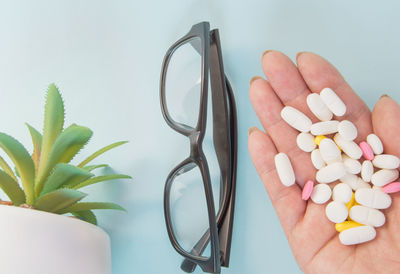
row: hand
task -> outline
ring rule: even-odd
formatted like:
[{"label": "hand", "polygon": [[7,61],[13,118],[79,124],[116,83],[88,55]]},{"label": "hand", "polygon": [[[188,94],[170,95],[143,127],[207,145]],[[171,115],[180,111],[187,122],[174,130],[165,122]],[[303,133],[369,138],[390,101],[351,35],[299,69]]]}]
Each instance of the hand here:
[{"label": "hand", "polygon": [[[326,87],[332,88],[347,106],[347,114],[339,120],[346,119],[352,121],[358,129],[357,143],[365,140],[367,135],[373,132],[381,138],[386,153],[400,156],[400,106],[388,96],[384,96],[377,102],[371,114],[369,109],[345,81],[338,71],[328,61],[313,53],[302,53],[297,56],[297,66],[285,55],[276,51],[269,51],[262,56],[262,66],[268,81],[261,78],[253,78],[250,85],[250,100],[266,132],[253,128],[249,132],[248,146],[252,160],[273,204],[295,257],[301,269],[307,273],[400,273],[400,193],[391,194],[392,204],[390,208],[384,211],[386,222],[384,226],[377,229],[376,239],[363,244],[352,246],[344,246],[340,242],[333,223],[329,221],[325,215],[325,206],[301,199],[302,187],[307,180],[315,180],[316,169],[312,165],[309,153],[302,152],[296,144],[297,131],[284,122],[280,116],[281,109],[286,105],[292,106],[303,112],[314,122],[318,121],[308,108],[305,97],[312,92],[319,92]],[[279,151],[288,154],[296,174],[296,184],[286,188],[280,181],[275,170],[274,157]]]}]

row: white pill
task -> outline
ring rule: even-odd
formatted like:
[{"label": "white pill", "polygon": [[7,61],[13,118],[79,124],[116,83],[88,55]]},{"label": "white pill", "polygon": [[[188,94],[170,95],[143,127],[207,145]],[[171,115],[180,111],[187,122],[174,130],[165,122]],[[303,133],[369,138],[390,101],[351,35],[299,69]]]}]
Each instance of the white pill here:
[{"label": "white pill", "polygon": [[371,180],[372,184],[376,185],[377,186],[383,186],[387,184],[395,181],[399,176],[399,171],[395,169],[389,169],[391,170],[385,169],[383,169],[378,171],[372,175]]},{"label": "white pill", "polygon": [[320,183],[330,183],[335,181],[341,178],[346,175],[346,171],[343,163],[339,162],[335,162],[327,165],[319,170],[316,175],[316,180]]},{"label": "white pill", "polygon": [[380,191],[384,191],[382,189],[382,187],[377,186],[373,185],[372,188],[373,189]]},{"label": "white pill", "polygon": [[385,209],[391,206],[392,200],[390,196],[380,190],[373,189],[369,189],[363,188],[365,189],[358,189],[355,193],[355,200],[360,204],[371,208],[380,209]]},{"label": "white pill", "polygon": [[346,184],[354,190],[356,190],[360,188],[371,188],[371,186],[367,183],[357,176],[353,174],[347,173],[346,175],[341,178],[340,179],[341,182]]},{"label": "white pill", "polygon": [[289,106],[285,106],[282,110],[281,112],[281,116],[285,122],[286,122],[291,126],[299,131],[304,132],[309,132],[312,124],[311,120],[304,114],[298,110],[294,108]]},{"label": "white pill", "polygon": [[376,231],[374,227],[370,226],[357,226],[359,227],[354,227],[340,232],[339,236],[340,242],[344,245],[354,245],[366,242],[373,240],[376,236]]},{"label": "white pill", "polygon": [[347,203],[351,200],[352,194],[352,190],[350,186],[348,184],[344,183],[339,183],[333,188],[332,195],[332,199],[335,201],[343,203]]},{"label": "white pill", "polygon": [[351,158],[344,154],[342,155],[343,161],[343,162],[345,166],[347,172],[353,174],[359,174],[361,171],[362,166],[360,162],[357,160]]},{"label": "white pill", "polygon": [[315,142],[314,141],[314,136],[313,136],[309,133],[302,132],[300,133],[299,133],[296,140],[297,142],[298,147],[302,150],[306,152],[310,152],[314,150],[316,146]]},{"label": "white pill", "polygon": [[332,192],[330,187],[328,185],[324,184],[316,184],[318,185],[314,186],[312,193],[310,197],[313,202],[317,204],[323,204],[329,200],[331,196]]},{"label": "white pill", "polygon": [[332,119],[333,115],[332,113],[325,104],[320,97],[320,95],[316,93],[311,93],[311,94],[307,96],[307,104],[312,113],[320,120],[323,121],[328,121]]},{"label": "white pill", "polygon": [[316,149],[312,151],[311,155],[311,159],[313,164],[315,168],[319,170],[320,169],[326,165],[323,159],[322,158],[321,154],[319,149]]},{"label": "white pill", "polygon": [[334,140],[338,146],[342,149],[342,151],[348,155],[349,157],[357,160],[361,158],[362,154],[362,151],[360,147],[353,141],[348,141],[343,138],[340,134],[336,134],[334,137]]},{"label": "white pill", "polygon": [[369,134],[367,137],[367,143],[369,144],[373,151],[375,155],[378,155],[383,153],[383,145],[380,139],[377,135],[373,134]]},{"label": "white pill", "polygon": [[343,102],[332,89],[328,88],[324,88],[320,93],[320,96],[322,100],[333,113],[337,116],[343,116],[346,112],[346,107],[344,103]]},{"label": "white pill", "polygon": [[348,211],[346,205],[343,203],[335,201],[331,201],[326,207],[325,212],[327,217],[331,222],[336,223],[340,223],[344,221],[345,221],[348,216]]},{"label": "white pill", "polygon": [[374,168],[372,162],[368,160],[365,160],[362,164],[361,172],[361,176],[364,181],[366,182],[370,182],[371,180],[371,178],[374,172]]},{"label": "white pill", "polygon": [[385,218],[384,214],[380,211],[376,209],[371,208],[359,205],[356,205],[350,208],[350,217],[352,220],[361,224],[369,225],[371,226],[378,227],[382,226],[385,222]]},{"label": "white pill", "polygon": [[312,134],[316,136],[319,135],[325,135],[332,134],[338,132],[338,129],[339,121],[332,120],[334,121],[328,121],[318,122],[314,124],[312,124],[310,129]]},{"label": "white pill", "polygon": [[295,175],[290,161],[288,157],[285,153],[278,153],[275,157],[275,164],[278,175],[283,185],[288,186],[292,186],[295,182]]},{"label": "white pill", "polygon": [[338,132],[344,139],[348,141],[352,141],[355,139],[356,139],[358,132],[356,126],[351,122],[347,120],[344,120],[340,122],[338,126]]},{"label": "white pill", "polygon": [[386,154],[382,154],[374,157],[374,158],[372,161],[372,163],[375,167],[383,169],[397,169],[400,165],[400,160],[397,156],[393,155]]},{"label": "white pill", "polygon": [[336,162],[342,161],[342,158],[341,153],[339,149],[333,140],[329,138],[325,138],[320,142],[319,147],[320,152],[323,160],[324,160],[324,162],[328,164]]}]

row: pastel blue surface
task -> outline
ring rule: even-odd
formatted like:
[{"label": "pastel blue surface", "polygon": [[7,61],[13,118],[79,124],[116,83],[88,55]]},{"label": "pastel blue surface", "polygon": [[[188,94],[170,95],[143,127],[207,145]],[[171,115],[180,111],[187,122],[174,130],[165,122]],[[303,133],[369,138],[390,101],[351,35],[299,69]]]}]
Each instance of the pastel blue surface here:
[{"label": "pastel blue surface", "polygon": [[100,225],[112,236],[113,274],[137,273],[142,274],[159,274],[182,273],[179,268],[181,258],[171,247],[165,228],[162,203],[164,180],[168,173],[181,159],[188,149],[180,146],[180,138],[164,123],[159,106],[159,78],[162,59],[168,47],[187,32],[192,25],[200,21],[210,21],[212,27],[219,28],[226,72],[234,88],[239,116],[239,161],[236,211],[230,268],[222,271],[231,274],[300,273],[269,199],[252,165],[247,149],[247,129],[254,125],[260,126],[248,100],[248,80],[255,75],[261,75],[260,56],[265,49],[279,49],[293,59],[298,51],[314,51],[330,60],[340,71],[362,98],[372,107],[382,93],[386,93],[400,101],[400,83],[399,79],[400,41],[398,33],[400,4],[396,1],[352,1],[253,1],[172,0],[167,1],[0,1],[0,130],[7,132],[26,144],[31,142],[23,122],[29,122],[40,129],[42,125],[42,110],[46,86],[53,81],[60,87],[66,104],[67,124],[73,122],[89,126],[95,133],[92,141],[82,153],[81,158],[97,148],[117,140],[130,140],[129,144],[103,156],[97,163],[111,162],[115,172],[131,174],[133,181],[99,185],[88,189],[93,199],[118,202],[128,209],[129,213],[109,212],[99,213]]}]

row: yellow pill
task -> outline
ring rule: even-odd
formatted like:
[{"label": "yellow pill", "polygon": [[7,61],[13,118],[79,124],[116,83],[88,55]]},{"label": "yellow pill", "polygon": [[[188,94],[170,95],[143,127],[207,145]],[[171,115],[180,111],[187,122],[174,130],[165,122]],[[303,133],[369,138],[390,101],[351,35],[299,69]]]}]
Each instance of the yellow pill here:
[{"label": "yellow pill", "polygon": [[345,204],[348,209],[349,211],[351,207],[354,206],[355,202],[356,203],[355,199],[355,195],[353,191],[352,196],[349,202]]},{"label": "yellow pill", "polygon": [[327,138],[323,135],[319,135],[315,137],[314,139],[315,145],[316,143],[319,147],[320,142],[324,139]]},{"label": "yellow pill", "polygon": [[355,227],[361,226],[363,225],[353,221],[343,221],[345,222],[335,224],[335,229],[339,232],[341,232],[348,229]]}]

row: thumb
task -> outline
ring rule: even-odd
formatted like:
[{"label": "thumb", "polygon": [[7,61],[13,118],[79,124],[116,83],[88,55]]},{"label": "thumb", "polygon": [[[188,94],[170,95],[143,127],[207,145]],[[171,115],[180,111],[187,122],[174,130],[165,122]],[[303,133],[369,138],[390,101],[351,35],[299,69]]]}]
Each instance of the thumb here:
[{"label": "thumb", "polygon": [[398,103],[387,95],[383,95],[376,104],[374,108],[372,113],[372,117],[373,129],[376,135],[378,135],[384,145],[385,153],[393,154],[400,157],[400,107]]}]

